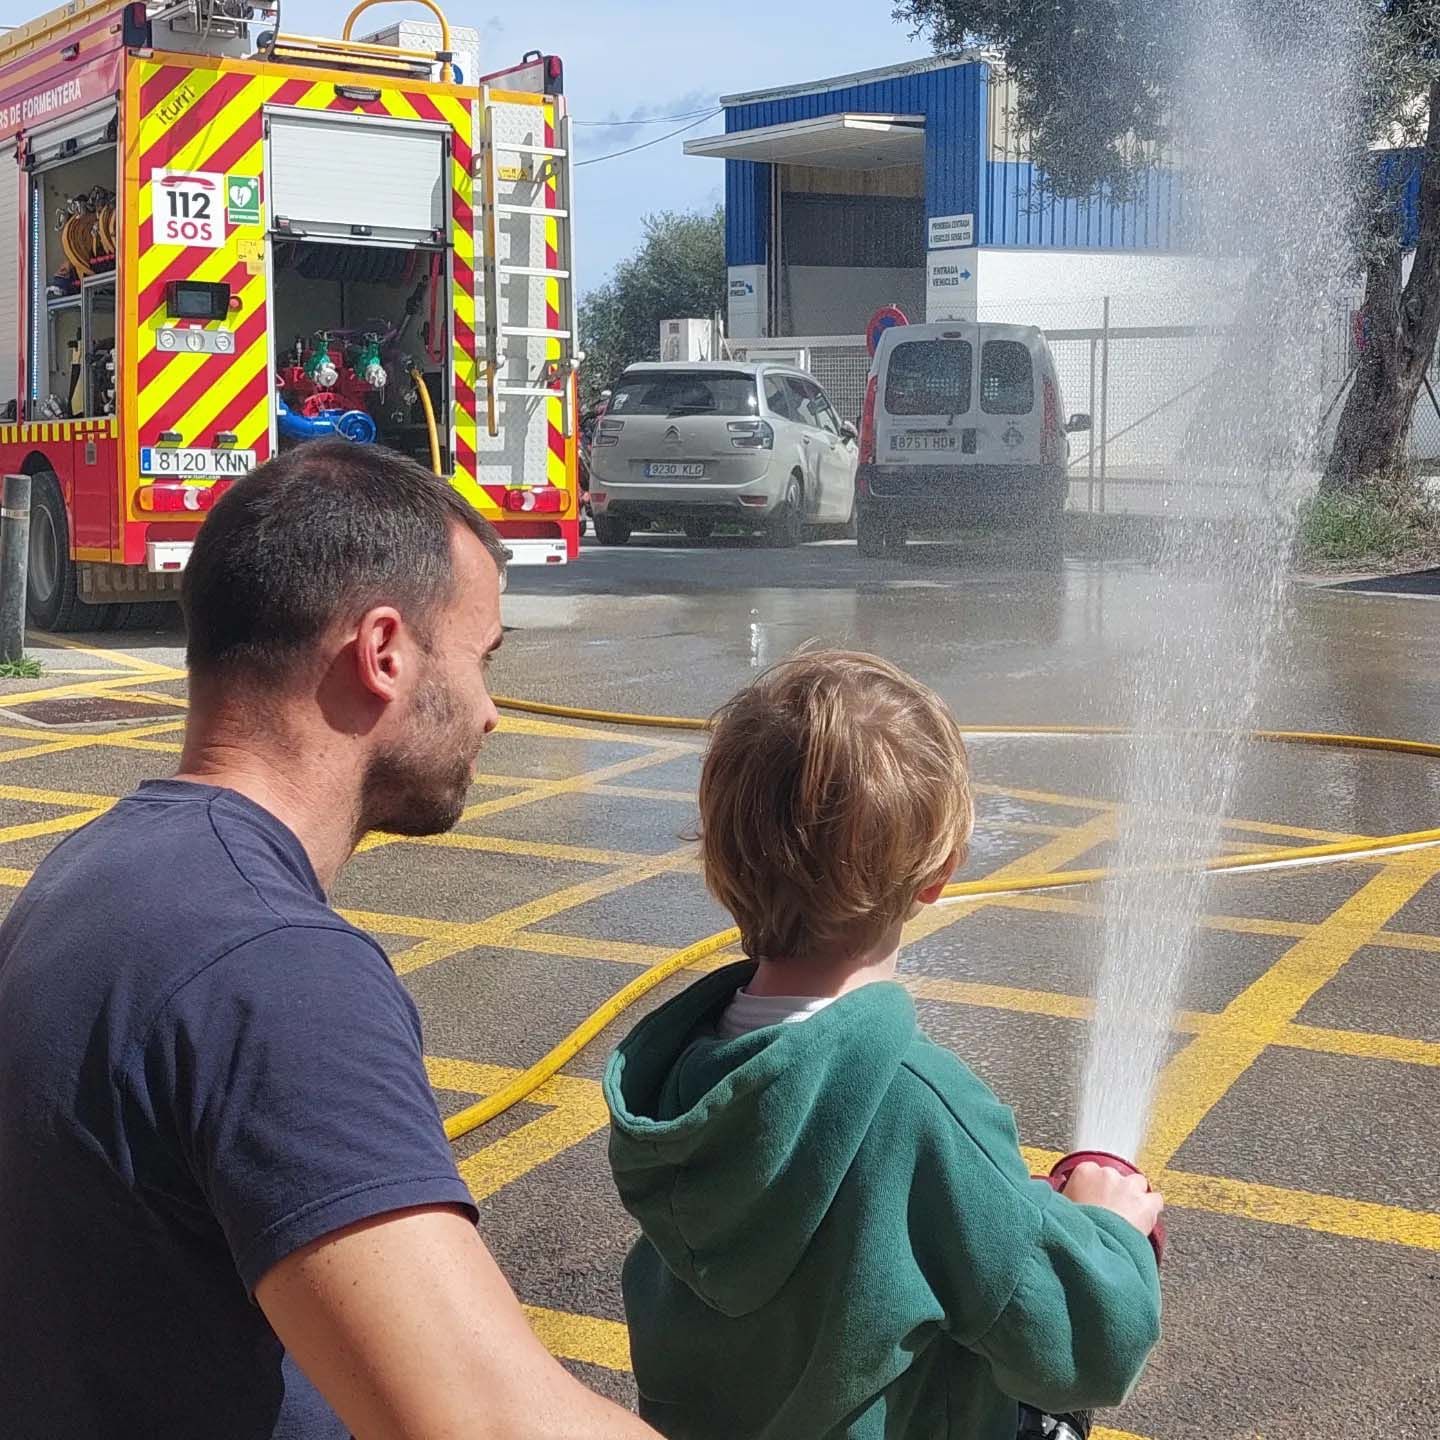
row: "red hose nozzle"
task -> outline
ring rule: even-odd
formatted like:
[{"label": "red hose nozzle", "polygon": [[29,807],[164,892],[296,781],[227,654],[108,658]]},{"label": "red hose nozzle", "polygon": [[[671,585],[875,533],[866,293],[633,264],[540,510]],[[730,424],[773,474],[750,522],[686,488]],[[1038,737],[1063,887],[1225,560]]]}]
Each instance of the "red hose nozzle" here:
[{"label": "red hose nozzle", "polygon": [[[1128,1175],[1143,1174],[1136,1165],[1120,1156],[1110,1152],[1095,1150],[1080,1150],[1067,1155],[1057,1162],[1046,1178],[1053,1188],[1062,1193],[1073,1171],[1082,1163],[1092,1163]],[[1163,1219],[1157,1219],[1149,1238],[1158,1263],[1163,1260],[1166,1238]],[[1147,1179],[1147,1189],[1153,1189],[1149,1184]]]}]

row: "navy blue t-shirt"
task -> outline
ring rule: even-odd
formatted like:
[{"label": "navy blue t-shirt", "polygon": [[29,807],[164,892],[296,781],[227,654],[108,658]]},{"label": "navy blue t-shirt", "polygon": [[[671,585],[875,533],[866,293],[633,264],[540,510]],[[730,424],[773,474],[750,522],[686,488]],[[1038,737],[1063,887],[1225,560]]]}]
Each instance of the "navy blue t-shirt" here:
[{"label": "navy blue t-shirt", "polygon": [[0,931],[0,1431],[9,1440],[109,1435],[181,1440],[345,1436],[346,1430],[286,1355],[251,1294],[266,1271],[301,1246],[350,1223],[399,1208],[443,1202],[475,1210],[456,1169],[424,1070],[418,1012],[377,944],[331,911],[297,837],[261,808],[229,790],[175,781],[150,783],[58,847],[40,866]]}]

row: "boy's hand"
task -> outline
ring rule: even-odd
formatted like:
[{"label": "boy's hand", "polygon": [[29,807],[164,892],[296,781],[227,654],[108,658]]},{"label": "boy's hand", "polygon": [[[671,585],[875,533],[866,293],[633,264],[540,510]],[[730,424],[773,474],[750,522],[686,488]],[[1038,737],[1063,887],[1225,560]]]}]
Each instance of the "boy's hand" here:
[{"label": "boy's hand", "polygon": [[1149,1189],[1147,1180],[1140,1174],[1123,1174],[1117,1170],[1090,1162],[1085,1162],[1077,1166],[1069,1178],[1062,1193],[1076,1203],[1098,1206],[1109,1210],[1126,1220],[1146,1236],[1150,1235],[1164,1207],[1163,1196]]}]

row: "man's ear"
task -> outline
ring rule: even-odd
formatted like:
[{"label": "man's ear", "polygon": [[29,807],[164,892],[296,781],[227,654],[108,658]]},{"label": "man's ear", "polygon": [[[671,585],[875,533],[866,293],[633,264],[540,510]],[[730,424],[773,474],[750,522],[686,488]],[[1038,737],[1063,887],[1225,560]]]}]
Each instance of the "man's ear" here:
[{"label": "man's ear", "polygon": [[410,678],[412,647],[400,613],[394,607],[382,606],[366,612],[356,625],[354,648],[356,676],[362,686],[377,698],[387,703],[395,701]]},{"label": "man's ear", "polygon": [[936,875],[917,892],[916,903],[923,905],[933,905],[939,900],[955,871],[967,856],[963,850],[952,851]]}]

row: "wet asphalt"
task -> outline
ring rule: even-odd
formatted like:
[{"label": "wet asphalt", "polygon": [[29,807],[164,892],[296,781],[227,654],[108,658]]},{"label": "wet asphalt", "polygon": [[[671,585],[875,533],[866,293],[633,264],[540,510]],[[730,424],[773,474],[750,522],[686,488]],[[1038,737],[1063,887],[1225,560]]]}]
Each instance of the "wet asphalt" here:
[{"label": "wet asphalt", "polygon": [[[1104,1423],[1155,1440],[1293,1435],[1428,1436],[1440,1401],[1440,1190],[1435,1159],[1440,1094],[1440,880],[1406,870],[1391,898],[1370,898],[1394,871],[1374,862],[1213,879],[1182,1004],[1192,1017],[1173,1039],[1177,1054],[1235,1015],[1270,1038],[1204,1109],[1174,1152],[1164,1342],[1134,1397]],[[798,644],[824,643],[878,651],[927,680],[972,725],[1124,725],[1160,610],[1193,602],[1138,560],[1032,562],[1023,545],[915,546],[900,560],[862,561],[849,544],[813,544],[791,552],[640,536],[623,550],[586,549],[578,565],[512,575],[497,689],[539,700],[616,710],[701,716]],[[483,751],[470,815],[446,843],[387,845],[356,857],[334,897],[381,935],[421,1007],[442,1109],[453,1112],[531,1062],[653,959],[728,923],[705,894],[689,850],[700,736],[511,718]],[[678,992],[672,980],[566,1067],[564,1083],[459,1142],[456,1153],[481,1198],[484,1234],[546,1335],[589,1381],[622,1399],[632,1393],[617,1332],[620,1266],[633,1229],[610,1189],[595,1086],[609,1048],[648,1005]],[[957,1051],[1015,1108],[1023,1143],[1044,1152],[1068,1147],[1100,936],[1096,891],[1078,890],[968,907],[907,949],[901,965],[929,1034]],[[1440,610],[1432,599],[1295,584],[1256,716],[1265,727],[1440,740]],[[971,757],[982,794],[969,878],[1002,868],[1104,864],[1110,848],[1095,824],[1124,790],[1125,739],[1022,735],[974,738]],[[1225,840],[1236,848],[1307,843],[1303,835],[1382,835],[1440,825],[1440,764],[1415,757],[1257,744],[1246,749]],[[144,747],[102,744],[35,756],[12,715],[0,745],[0,826],[23,827],[56,812],[55,791],[113,795],[173,766],[174,732],[156,732]],[[178,662],[175,628],[78,639],[162,667]],[[32,867],[56,837],[2,830],[0,867]],[[53,668],[103,666],[105,658],[53,650],[38,636],[34,648]],[[183,681],[137,677],[134,688],[157,697],[182,693]]]}]

